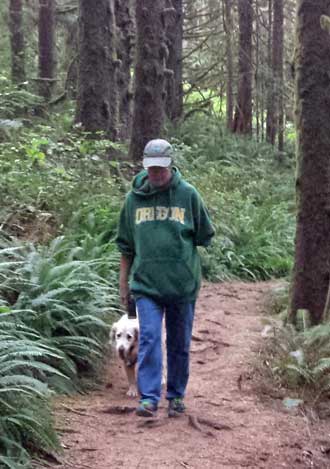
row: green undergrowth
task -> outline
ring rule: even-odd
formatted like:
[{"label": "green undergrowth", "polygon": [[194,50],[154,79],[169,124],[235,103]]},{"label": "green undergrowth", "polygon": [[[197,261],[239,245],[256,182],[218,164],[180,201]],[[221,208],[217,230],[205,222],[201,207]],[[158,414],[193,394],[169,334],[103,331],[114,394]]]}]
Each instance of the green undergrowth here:
[{"label": "green undergrowth", "polygon": [[265,314],[263,335],[264,343],[260,354],[262,361],[258,360],[257,367],[263,377],[264,382],[270,382],[272,389],[278,389],[284,397],[283,404],[289,408],[298,406],[307,403],[318,409],[322,402],[328,402],[330,395],[330,325],[326,320],[317,326],[312,325],[310,314],[307,310],[297,310],[296,325],[289,323],[287,314],[289,299],[289,283],[282,282],[270,290],[265,302]]},{"label": "green undergrowth", "polygon": [[279,165],[273,148],[266,144],[257,142],[252,139],[234,137],[226,132],[222,126],[214,119],[196,117],[187,121],[179,130],[175,131],[173,137],[177,150],[177,161],[185,177],[200,190],[205,200],[216,228],[216,237],[210,248],[203,255],[203,265],[204,275],[211,280],[223,280],[233,278],[252,280],[266,279],[285,276],[291,270],[293,253],[293,239],[295,226],[293,170],[292,156],[289,152],[285,155],[284,164]]},{"label": "green undergrowth", "polygon": [[50,411],[50,397],[55,393],[71,393],[83,390],[81,376],[89,376],[94,379],[102,364],[108,344],[109,328],[117,314],[118,306],[118,293],[117,277],[118,255],[111,240],[90,238],[94,226],[91,220],[83,240],[68,235],[55,238],[48,246],[38,246],[25,242],[1,240],[0,255],[0,381],[0,466],[13,468],[28,467],[30,455],[53,453],[60,450]]},{"label": "green undergrowth", "polygon": [[[123,170],[125,147],[111,142],[101,134],[94,140],[73,125],[73,112],[71,107],[43,118],[33,116],[27,111],[37,105],[29,95],[23,119],[0,135],[0,318],[1,325],[0,350],[7,350],[0,364],[0,467],[20,468],[28,467],[30,454],[51,453],[60,449],[49,409],[50,396],[58,392],[72,392],[81,389],[81,374],[96,373],[104,357],[108,339],[109,326],[118,312],[118,273],[119,257],[114,241],[120,208],[130,181]],[[175,164],[180,168],[185,178],[198,188],[206,202],[216,229],[216,236],[211,247],[201,251],[204,277],[213,281],[237,278],[253,280],[284,276],[290,271],[292,259],[294,217],[292,157],[288,153],[283,166],[276,164],[274,151],[267,145],[229,135],[216,119],[194,115],[167,136],[176,148]],[[46,237],[35,237],[34,228],[39,226],[41,232],[51,227]],[[0,110],[0,116],[14,122],[14,116]]]},{"label": "green undergrowth", "polygon": [[[1,126],[6,129],[0,136],[0,330],[0,468],[30,468],[30,458],[59,452],[60,448],[51,413],[51,397],[56,393],[83,392],[85,382],[94,381],[102,365],[108,346],[109,329],[118,312],[118,271],[119,257],[114,242],[120,206],[124,192],[122,178],[118,172],[118,165],[110,153],[120,148],[101,135],[93,140],[72,125],[72,113],[70,109],[60,115],[52,115],[50,121],[30,116],[26,109],[25,118],[13,120],[11,115],[6,116],[0,100],[0,115],[8,118]],[[35,237],[35,229],[39,227],[40,237]],[[41,232],[48,229],[46,238]]]},{"label": "green undergrowth", "polygon": [[0,214],[4,219],[12,213],[23,211],[26,207],[35,214],[42,212],[50,213],[55,217],[57,225],[65,227],[69,226],[72,216],[80,209],[87,209],[91,206],[99,211],[98,205],[105,205],[106,201],[114,205],[120,191],[120,186],[116,172],[116,163],[111,161],[107,160],[107,152],[112,144],[107,140],[97,140],[90,143],[85,143],[86,135],[78,133],[67,134],[63,140],[58,140],[53,136],[49,126],[40,124],[32,130],[21,130],[14,144],[10,141],[0,143],[1,158],[0,163],[1,178],[0,197],[2,201],[0,209]]}]

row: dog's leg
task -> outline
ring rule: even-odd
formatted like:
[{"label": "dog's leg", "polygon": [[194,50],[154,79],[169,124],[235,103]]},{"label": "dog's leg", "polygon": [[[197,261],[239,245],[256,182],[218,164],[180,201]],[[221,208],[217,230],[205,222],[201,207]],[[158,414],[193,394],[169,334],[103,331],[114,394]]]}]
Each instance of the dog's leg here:
[{"label": "dog's leg", "polygon": [[163,387],[164,386],[167,384],[167,374],[166,370],[167,371],[165,366],[163,366],[162,369],[162,379],[161,383]]},{"label": "dog's leg", "polygon": [[125,365],[125,369],[129,385],[129,390],[128,388],[127,395],[130,397],[137,397],[138,393],[136,385],[135,368],[135,366],[129,366]]}]

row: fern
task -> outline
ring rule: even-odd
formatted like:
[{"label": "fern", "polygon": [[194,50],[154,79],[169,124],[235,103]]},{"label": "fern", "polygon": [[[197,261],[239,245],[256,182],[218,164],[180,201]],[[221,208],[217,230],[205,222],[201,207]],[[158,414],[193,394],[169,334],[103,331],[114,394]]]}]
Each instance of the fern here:
[{"label": "fern", "polygon": [[321,379],[324,375],[329,373],[330,375],[330,358],[328,357],[326,358],[321,358],[317,363],[313,370],[314,379],[317,381]]},{"label": "fern", "polygon": [[43,103],[43,99],[25,90],[15,87],[8,81],[2,79],[0,82],[1,87],[0,90],[0,116],[6,118],[10,118],[15,117],[20,114],[25,116],[29,109],[33,109]]},{"label": "fern", "polygon": [[276,381],[279,380],[281,384],[287,387],[308,391],[317,399],[330,393],[330,324],[327,323],[312,327],[309,326],[309,314],[305,311],[300,311],[300,324],[297,330],[291,323],[283,326],[273,321],[273,327],[274,333],[266,345],[265,351],[267,355],[267,362],[271,363],[270,368]]},{"label": "fern", "polygon": [[[49,396],[49,386],[46,379],[57,375],[66,380],[65,375],[46,362],[55,359],[62,361],[64,356],[53,348],[37,341],[43,339],[24,325],[1,318],[0,325],[1,329],[0,334],[0,438],[1,462],[7,467],[24,467],[28,460],[28,454],[25,448],[29,447],[38,450],[50,449],[54,450],[59,448],[57,437],[54,431],[46,398]],[[35,341],[24,338],[24,333],[28,333],[34,337]]]},{"label": "fern", "polygon": [[[33,245],[21,244],[15,247],[4,244],[0,252],[0,293],[5,310],[0,316],[0,435],[7,437],[6,444],[0,442],[1,453],[10,464],[17,464],[20,457],[25,461],[27,457],[26,448],[58,448],[51,421],[46,397],[53,391],[70,392],[78,388],[78,370],[85,369],[96,370],[104,355],[104,348],[107,343],[111,315],[109,311],[114,311],[118,304],[117,286],[109,284],[100,274],[106,262],[114,266],[118,260],[117,254],[101,259],[89,258],[85,250],[85,245],[79,249],[72,242],[61,237],[52,242],[49,247],[37,248]],[[44,419],[40,416],[44,413]]]}]

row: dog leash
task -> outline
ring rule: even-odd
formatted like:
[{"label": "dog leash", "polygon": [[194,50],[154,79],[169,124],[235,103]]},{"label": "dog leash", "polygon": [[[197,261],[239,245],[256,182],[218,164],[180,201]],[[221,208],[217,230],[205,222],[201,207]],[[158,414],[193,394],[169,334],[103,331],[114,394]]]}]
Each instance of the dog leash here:
[{"label": "dog leash", "polygon": [[130,319],[136,319],[137,315],[136,314],[136,303],[134,298],[132,294],[130,294],[128,298],[127,311],[129,320]]}]

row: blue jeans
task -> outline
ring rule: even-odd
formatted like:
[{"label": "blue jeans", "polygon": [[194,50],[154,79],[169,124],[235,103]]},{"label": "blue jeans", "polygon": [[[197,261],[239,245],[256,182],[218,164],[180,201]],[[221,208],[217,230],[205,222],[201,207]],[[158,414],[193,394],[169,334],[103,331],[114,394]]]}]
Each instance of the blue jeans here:
[{"label": "blue jeans", "polygon": [[184,396],[189,376],[189,355],[195,306],[195,302],[158,302],[146,297],[137,298],[137,305],[140,331],[139,342],[137,384],[142,399],[147,399],[157,405],[161,396],[162,364],[162,321],[165,312],[167,360],[167,389],[166,398],[171,399]]}]

